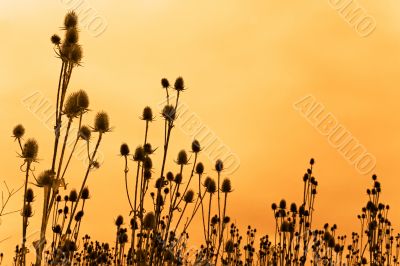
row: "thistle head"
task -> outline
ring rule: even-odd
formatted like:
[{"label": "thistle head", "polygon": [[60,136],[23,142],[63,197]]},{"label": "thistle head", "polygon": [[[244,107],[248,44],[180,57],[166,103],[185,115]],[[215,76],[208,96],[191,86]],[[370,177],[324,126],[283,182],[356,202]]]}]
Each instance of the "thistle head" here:
[{"label": "thistle head", "polygon": [[184,82],[183,78],[181,77],[179,77],[175,80],[174,89],[179,92],[184,90],[185,89]]},{"label": "thistle head", "polygon": [[231,254],[234,252],[235,246],[232,240],[228,240],[225,245],[225,249],[226,253]]},{"label": "thistle head", "polygon": [[223,180],[221,187],[221,191],[224,193],[228,193],[232,192],[232,188],[230,179],[227,179],[227,178]]},{"label": "thistle head", "polygon": [[170,87],[170,83],[169,83],[168,79],[164,78],[161,79],[161,84],[164,89],[168,89]]},{"label": "thistle head", "polygon": [[146,106],[143,110],[142,116],[141,119],[145,121],[149,122],[153,121],[154,117],[153,116],[152,109],[148,106]]},{"label": "thistle head", "polygon": [[183,179],[182,174],[178,173],[178,175],[177,173],[174,179],[174,182],[177,184],[181,184]]},{"label": "thistle head", "polygon": [[194,191],[192,190],[188,190],[184,196],[184,202],[188,203],[192,203],[194,198]]},{"label": "thistle head", "polygon": [[196,165],[196,169],[195,170],[197,174],[203,174],[204,170],[204,165],[200,162]]},{"label": "thistle head", "polygon": [[201,151],[201,147],[199,141],[197,140],[193,140],[191,147],[192,145],[192,152],[195,153],[199,153]]},{"label": "thistle head", "polygon": [[143,147],[144,151],[146,155],[150,155],[153,154],[154,150],[153,150],[151,145],[150,143],[146,143]]},{"label": "thistle head", "polygon": [[145,216],[143,222],[143,228],[149,230],[149,229],[153,229],[154,228],[156,223],[155,218],[155,216],[153,212],[148,212]]},{"label": "thistle head", "polygon": [[217,188],[216,186],[216,182],[212,179],[210,179],[210,180],[207,184],[206,191],[211,194],[215,193]]},{"label": "thistle head", "polygon": [[177,161],[175,162],[179,165],[186,165],[188,163],[188,159],[187,154],[185,150],[181,150],[178,154]]},{"label": "thistle head", "polygon": [[110,131],[109,120],[107,113],[103,112],[98,112],[95,118],[94,129],[95,132],[104,133],[108,132]]},{"label": "thistle head", "polygon": [[75,44],[73,45],[72,45],[68,55],[70,56],[67,58],[71,59],[69,60],[76,65],[78,65],[80,64],[83,57],[83,53],[81,45]]},{"label": "thistle head", "polygon": [[65,43],[70,44],[68,45],[73,45],[78,43],[79,37],[79,33],[77,29],[78,28],[72,27],[70,28],[68,28],[65,33]]},{"label": "thistle head", "polygon": [[129,147],[126,143],[122,143],[124,144],[121,144],[120,148],[120,152],[121,156],[125,156],[124,157],[128,156],[130,152]]},{"label": "thistle head", "polygon": [[135,150],[135,152],[133,156],[133,160],[136,161],[144,161],[145,157],[145,153],[143,148],[142,146],[138,146]]},{"label": "thistle head", "polygon": [[64,25],[66,29],[70,28],[77,27],[78,19],[78,17],[75,11],[71,11],[67,13],[64,20]]},{"label": "thistle head", "polygon": [[80,90],[80,91],[73,93],[68,97],[64,107],[64,113],[70,118],[76,117],[86,111],[89,105],[89,98],[87,94],[84,90]]},{"label": "thistle head", "polygon": [[37,157],[38,153],[38,145],[36,140],[32,139],[28,139],[25,143],[22,150],[22,158],[23,158],[27,161],[35,161]]},{"label": "thistle head", "polygon": [[20,139],[24,136],[25,132],[25,128],[20,124],[18,124],[18,125],[14,127],[13,132],[13,137],[16,139]]},{"label": "thistle head", "polygon": [[170,182],[174,180],[174,176],[172,172],[168,172],[166,176],[167,180],[170,181]]},{"label": "thistle head", "polygon": [[81,126],[81,128],[79,130],[79,137],[86,141],[89,141],[91,137],[91,131],[89,127],[87,126]]},{"label": "thistle head", "polygon": [[143,164],[143,168],[146,170],[151,170],[153,165],[152,162],[151,158],[147,156],[144,159]]},{"label": "thistle head", "polygon": [[41,173],[38,178],[37,181],[39,187],[48,187],[52,186],[55,174],[52,170],[46,170]]},{"label": "thistle head", "polygon": [[82,191],[81,198],[84,200],[86,200],[90,198],[90,195],[88,187],[85,187]]},{"label": "thistle head", "polygon": [[34,193],[32,189],[30,188],[28,188],[25,195],[25,202],[29,203],[33,202],[34,198]]},{"label": "thistle head", "polygon": [[176,117],[176,113],[175,108],[171,105],[165,105],[162,111],[162,115],[166,121],[170,122],[174,121]]},{"label": "thistle head", "polygon": [[224,168],[222,160],[218,159],[215,164],[215,169],[217,172],[221,172],[223,169]]}]

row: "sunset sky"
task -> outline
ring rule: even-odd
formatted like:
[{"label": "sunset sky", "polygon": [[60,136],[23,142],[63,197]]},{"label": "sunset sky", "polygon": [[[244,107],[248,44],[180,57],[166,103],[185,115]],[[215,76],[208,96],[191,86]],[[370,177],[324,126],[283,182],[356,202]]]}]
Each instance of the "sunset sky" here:
[{"label": "sunset sky", "polygon": [[[65,13],[74,8],[87,15],[81,23],[80,41],[84,50],[83,66],[74,69],[69,91],[85,89],[90,97],[90,113],[83,122],[92,126],[95,112],[103,109],[109,114],[113,131],[105,135],[101,150],[104,160],[100,168],[91,175],[88,182],[92,197],[88,203],[81,231],[101,241],[114,241],[114,217],[122,213],[127,219],[129,208],[124,190],[123,173],[124,161],[119,155],[120,143],[127,142],[132,150],[143,142],[144,122],[138,119],[147,104],[158,115],[165,97],[159,81],[164,77],[173,82],[178,75],[184,78],[187,89],[181,97],[186,111],[236,157],[239,168],[234,172],[227,170],[224,174],[232,179],[234,193],[230,194],[228,213],[243,231],[249,223],[257,228],[260,235],[273,232],[274,222],[270,206],[281,199],[299,202],[302,196],[302,177],[312,156],[316,161],[314,169],[319,185],[315,209],[315,222],[318,227],[326,222],[338,224],[339,234],[349,234],[359,228],[356,216],[367,200],[365,190],[371,183],[371,173],[363,174],[318,129],[295,105],[307,95],[318,103],[365,148],[376,161],[374,170],[382,184],[384,201],[391,205],[390,217],[396,230],[400,230],[399,172],[400,135],[399,108],[400,91],[397,87],[400,82],[400,4],[397,0],[377,1],[349,0],[351,9],[360,8],[360,16],[376,23],[369,33],[338,9],[333,0],[315,1],[217,1],[135,0],[129,1],[47,0],[39,1],[5,0],[0,2],[0,122],[0,180],[15,188],[21,185],[24,179],[19,169],[22,161],[18,156],[18,146],[11,137],[12,129],[19,122],[26,127],[26,136],[36,138],[39,143],[39,163],[35,165],[37,174],[49,168],[54,134],[44,112],[29,110],[29,98],[33,95],[54,104],[61,60],[56,57],[49,37],[55,33],[60,34]],[[0,250],[6,253],[8,262],[13,255],[12,251],[21,238],[21,219],[18,213],[1,218],[0,234]],[[180,149],[188,150],[195,135],[181,120],[173,131],[168,168],[175,172],[179,170],[174,161]],[[163,125],[159,116],[150,126],[149,140],[156,148],[154,172],[159,174]],[[69,188],[79,187],[85,167],[82,162],[75,158],[67,181]],[[42,191],[35,187],[34,215],[28,229],[33,235],[40,226]],[[205,150],[200,157],[208,174],[215,177],[213,156]],[[20,192],[10,203],[9,210],[19,209],[22,195]],[[193,226],[192,245],[201,244],[201,234],[195,231],[197,221]],[[135,168],[133,162],[130,166],[131,179]]]}]

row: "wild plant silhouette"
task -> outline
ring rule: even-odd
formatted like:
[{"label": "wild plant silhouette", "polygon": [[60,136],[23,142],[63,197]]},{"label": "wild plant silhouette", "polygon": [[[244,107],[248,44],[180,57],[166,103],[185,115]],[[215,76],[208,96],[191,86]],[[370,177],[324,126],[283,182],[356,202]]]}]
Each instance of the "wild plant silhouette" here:
[{"label": "wild plant silhouette", "polygon": [[[376,176],[372,176],[372,187],[367,190],[367,203],[358,216],[360,231],[349,236],[340,235],[335,224],[326,224],[320,229],[315,228],[313,221],[318,182],[314,174],[315,159],[310,159],[310,164],[299,184],[303,186],[302,202],[288,204],[284,199],[271,205],[271,217],[275,222],[274,234],[259,237],[256,229],[249,225],[243,234],[229,216],[229,201],[233,188],[230,179],[224,176],[224,162],[218,159],[212,168],[213,178],[205,174],[205,165],[198,160],[203,147],[199,141],[194,139],[188,152],[183,149],[176,155],[168,154],[176,123],[180,101],[186,92],[185,81],[179,76],[172,85],[165,77],[161,81],[161,87],[165,91],[166,103],[159,116],[155,115],[150,107],[145,107],[140,118],[143,122],[143,142],[138,144],[132,151],[127,144],[120,145],[121,164],[120,181],[124,182],[129,213],[115,217],[115,227],[108,228],[115,231],[115,238],[108,243],[100,243],[79,230],[84,219],[85,206],[90,203],[90,192],[86,185],[94,169],[100,167],[96,155],[104,137],[111,131],[108,114],[102,111],[98,112],[92,126],[82,125],[89,108],[89,97],[85,91],[70,92],[69,83],[73,72],[80,64],[82,57],[82,48],[79,43],[78,17],[73,11],[64,16],[64,39],[55,34],[50,39],[61,64],[58,85],[56,89],[56,114],[54,124],[54,141],[52,163],[45,171],[37,174],[34,165],[38,163],[39,145],[34,138],[23,139],[26,134],[23,125],[17,125],[13,130],[21,161],[20,170],[24,177],[23,198],[21,212],[21,240],[16,247],[12,265],[33,265],[27,260],[29,223],[34,209],[43,211],[35,213],[41,217],[40,237],[34,244],[36,257],[34,265],[238,265],[399,265],[400,237],[395,234],[388,218],[389,206],[380,202],[380,197],[382,190]],[[65,186],[74,153],[78,142],[83,142],[87,147],[88,165],[82,176],[80,188],[66,191]],[[152,126],[163,125],[162,146],[158,149],[153,147],[148,137]],[[195,251],[190,250],[189,235],[193,231],[201,232],[203,240]],[[17,190],[11,190],[8,189],[1,208],[0,216],[7,214],[4,210],[7,203]],[[173,160],[180,170],[176,173],[167,168],[167,163]],[[43,204],[33,203],[36,193],[44,193]],[[201,219],[201,226],[197,228],[190,227],[195,217]],[[161,165],[153,165],[153,156],[162,156]],[[78,126],[78,134],[72,134],[70,130],[73,124]],[[67,152],[66,145],[72,139],[73,145],[71,152]],[[156,117],[161,118],[161,123],[154,123]]]}]

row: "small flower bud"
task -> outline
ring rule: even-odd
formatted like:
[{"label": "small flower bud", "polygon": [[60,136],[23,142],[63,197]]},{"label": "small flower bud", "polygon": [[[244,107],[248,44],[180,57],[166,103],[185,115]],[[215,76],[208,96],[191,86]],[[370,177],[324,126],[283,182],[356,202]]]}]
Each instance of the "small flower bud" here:
[{"label": "small flower bud", "polygon": [[116,220],[115,223],[116,226],[119,227],[123,224],[123,216],[121,215],[119,215]]},{"label": "small flower bud", "polygon": [[156,221],[155,220],[155,216],[153,212],[150,212],[146,214],[143,221],[143,225],[144,229],[153,229],[155,226]]},{"label": "small flower bud", "polygon": [[25,198],[25,202],[29,203],[33,202],[34,198],[34,193],[32,189],[30,188],[28,188],[26,192]]},{"label": "small flower bud", "polygon": [[230,179],[224,179],[221,186],[221,191],[224,193],[228,193],[232,192],[231,182]]},{"label": "small flower bud", "polygon": [[197,153],[201,151],[201,149],[200,144],[198,140],[193,140],[192,145],[192,151],[193,153]]},{"label": "small flower bud", "polygon": [[51,36],[51,42],[56,45],[60,45],[61,41],[61,38],[56,34],[55,34]]}]

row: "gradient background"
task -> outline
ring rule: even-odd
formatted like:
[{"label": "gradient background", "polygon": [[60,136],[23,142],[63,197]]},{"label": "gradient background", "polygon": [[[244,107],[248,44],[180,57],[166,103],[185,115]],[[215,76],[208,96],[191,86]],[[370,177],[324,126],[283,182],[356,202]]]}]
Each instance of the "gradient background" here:
[{"label": "gradient background", "polygon": [[[262,234],[272,232],[274,222],[269,205],[282,199],[300,202],[302,186],[301,178],[312,156],[316,159],[315,174],[319,181],[315,226],[326,222],[338,224],[340,235],[359,229],[356,216],[366,201],[365,188],[370,185],[370,177],[361,175],[292,107],[293,103],[310,93],[331,112],[377,159],[376,171],[383,186],[383,200],[391,204],[391,219],[396,230],[400,221],[398,158],[400,147],[400,130],[398,106],[400,73],[400,21],[398,0],[378,2],[357,1],[377,22],[376,30],[367,37],[361,37],[326,0],[309,2],[291,1],[187,1],[169,0],[89,1],[83,3],[93,8],[107,21],[107,29],[97,38],[83,27],[80,41],[84,49],[84,66],[74,70],[69,90],[85,89],[91,97],[91,110],[107,110],[115,131],[105,136],[101,149],[106,158],[102,167],[90,176],[88,182],[93,198],[87,203],[82,231],[102,241],[112,241],[114,233],[113,219],[119,214],[127,216],[128,210],[123,181],[123,160],[118,156],[120,143],[127,142],[132,149],[143,141],[144,123],[138,119],[144,106],[149,105],[155,110],[164,96],[159,81],[163,76],[173,80],[182,74],[188,88],[182,100],[240,159],[240,168],[231,176],[235,192],[231,195],[227,213],[244,228],[250,223]],[[17,156],[18,147],[11,137],[12,127],[21,122],[26,128],[26,136],[35,137],[40,145],[37,173],[49,167],[54,134],[22,104],[21,99],[38,90],[48,99],[55,99],[60,63],[55,57],[49,38],[53,33],[60,33],[64,15],[73,1],[2,1],[0,5],[0,148],[0,178],[11,187],[22,185],[23,175],[19,170],[21,161]],[[13,247],[21,241],[21,219],[17,213],[3,218],[0,230],[0,250],[6,253],[7,265],[11,259]],[[169,155],[170,169],[178,170],[172,161],[181,148],[189,149],[192,138],[176,127]],[[69,188],[78,186],[85,166],[75,159],[68,180]],[[42,200],[40,190],[36,189],[35,214],[28,229],[33,234],[39,226]],[[155,146],[162,145],[162,123],[159,119],[150,126],[150,142]],[[18,194],[10,203],[9,210],[19,208],[22,195]],[[208,173],[215,176],[211,168],[215,163],[202,156]],[[201,234],[193,230],[192,244],[200,244]],[[155,170],[157,174],[161,153],[160,149],[156,155]],[[92,124],[93,112],[85,119],[85,123]]]}]

